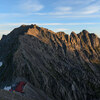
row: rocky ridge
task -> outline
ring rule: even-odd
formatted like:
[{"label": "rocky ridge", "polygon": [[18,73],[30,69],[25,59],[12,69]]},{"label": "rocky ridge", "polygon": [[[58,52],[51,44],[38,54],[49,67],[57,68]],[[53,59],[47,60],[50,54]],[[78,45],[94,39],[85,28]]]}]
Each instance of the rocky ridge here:
[{"label": "rocky ridge", "polygon": [[63,32],[58,32],[56,33],[52,31],[45,28],[40,27],[36,25],[23,25],[18,28],[14,29],[11,33],[6,36],[3,36],[3,37],[0,42],[0,59],[3,63],[2,67],[0,69],[1,73],[0,74],[0,80],[1,88],[5,86],[5,85],[9,85],[13,82],[14,82],[16,78],[21,77],[22,77],[30,83],[35,87],[45,92],[47,96],[51,98],[53,100],[99,100],[100,98],[100,38],[98,37],[93,33],[89,33],[88,31],[84,30],[78,34],[77,35],[74,31],[69,35]]}]

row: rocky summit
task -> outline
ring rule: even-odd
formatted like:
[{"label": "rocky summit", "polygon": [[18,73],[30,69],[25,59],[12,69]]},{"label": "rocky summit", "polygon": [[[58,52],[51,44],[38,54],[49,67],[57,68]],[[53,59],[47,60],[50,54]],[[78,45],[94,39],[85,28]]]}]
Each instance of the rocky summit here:
[{"label": "rocky summit", "polygon": [[[0,94],[0,100],[100,100],[100,39],[97,35],[93,33],[89,33],[88,31],[84,30],[78,34],[77,35],[74,31],[69,35],[63,32],[58,32],[56,33],[52,31],[42,27],[40,27],[36,25],[23,25],[15,29],[7,35],[3,35],[2,39],[0,41],[0,62],[2,62],[2,64],[0,68],[0,89],[1,87]],[[14,92],[16,93],[14,93],[4,90],[3,91],[4,87],[10,86],[15,83],[19,82],[22,81],[26,82],[26,85],[24,86],[23,93]]]}]

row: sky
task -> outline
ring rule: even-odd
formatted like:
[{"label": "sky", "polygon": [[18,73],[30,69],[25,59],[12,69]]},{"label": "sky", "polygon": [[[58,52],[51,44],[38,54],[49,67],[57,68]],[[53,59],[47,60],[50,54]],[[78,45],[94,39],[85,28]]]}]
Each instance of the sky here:
[{"label": "sky", "polygon": [[20,26],[20,25],[24,24],[28,25],[29,24],[36,24],[40,26],[40,27],[44,27],[54,31],[57,32],[59,31],[63,31],[67,34],[69,34],[73,31],[77,33],[78,33],[84,29],[88,30],[91,33],[96,33],[100,38],[100,0],[0,0],[0,37],[2,37],[2,34],[7,34],[15,28]]}]

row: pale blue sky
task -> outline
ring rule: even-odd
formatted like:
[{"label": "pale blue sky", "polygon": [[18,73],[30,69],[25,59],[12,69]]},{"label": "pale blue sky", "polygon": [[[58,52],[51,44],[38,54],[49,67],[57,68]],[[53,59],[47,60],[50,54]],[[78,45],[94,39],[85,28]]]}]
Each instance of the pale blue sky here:
[{"label": "pale blue sky", "polygon": [[2,34],[6,34],[10,32],[13,28],[20,26],[22,24],[36,24],[43,27],[50,29],[56,32],[59,31],[63,31],[70,35],[71,31],[76,31],[74,32],[78,33],[84,29],[88,30],[89,32],[93,32],[97,34],[100,38],[100,0],[5,0],[0,0],[0,36],[1,38]]}]

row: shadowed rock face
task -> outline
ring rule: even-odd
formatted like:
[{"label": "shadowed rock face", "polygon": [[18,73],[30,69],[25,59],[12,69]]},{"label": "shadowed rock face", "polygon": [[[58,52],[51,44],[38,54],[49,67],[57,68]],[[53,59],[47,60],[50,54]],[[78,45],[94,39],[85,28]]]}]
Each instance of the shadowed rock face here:
[{"label": "shadowed rock face", "polygon": [[1,87],[6,86],[4,85],[9,85],[18,77],[23,77],[35,87],[40,89],[46,93],[52,100],[99,100],[100,98],[100,38],[98,38],[94,33],[90,34],[88,31],[84,30],[78,34],[74,32],[71,33],[71,35],[68,35],[63,32],[60,32],[56,33],[50,30],[40,27],[36,25],[23,25],[18,28],[14,29],[11,33],[6,36],[3,37],[0,42],[0,59],[3,63],[2,67],[0,69],[1,73],[0,74],[0,79]]}]

